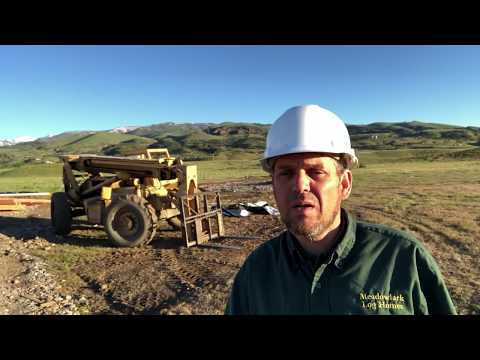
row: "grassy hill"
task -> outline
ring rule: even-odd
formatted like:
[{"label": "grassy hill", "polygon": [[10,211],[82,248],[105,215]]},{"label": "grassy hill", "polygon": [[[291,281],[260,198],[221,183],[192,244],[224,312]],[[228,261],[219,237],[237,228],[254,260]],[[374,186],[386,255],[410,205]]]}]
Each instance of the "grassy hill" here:
[{"label": "grassy hill", "polygon": [[156,141],[128,134],[105,132],[76,132],[74,133],[65,133],[49,138],[45,138],[39,139],[33,142],[23,143],[12,146],[0,147],[0,165],[17,165],[22,164],[58,162],[58,155],[70,153],[80,153],[107,154],[109,149],[113,146],[121,144],[123,148],[128,148],[128,144],[137,143],[139,149],[143,149]]},{"label": "grassy hill", "polygon": [[357,154],[360,160],[360,167],[367,167],[370,165],[393,163],[424,162],[458,160],[463,160],[467,161],[476,160],[480,160],[480,148],[471,147],[473,148],[446,149],[442,148],[422,149],[410,149],[406,148],[390,150],[359,150]]},{"label": "grassy hill", "polygon": [[352,144],[355,148],[364,149],[378,149],[419,148],[450,148],[463,147],[471,145],[478,145],[480,138],[480,132],[478,128],[472,127],[462,127],[440,124],[435,124],[412,121],[414,122],[390,123],[374,123],[367,125],[349,125],[348,129],[351,136]]},{"label": "grassy hill", "polygon": [[[225,122],[220,124],[194,123],[180,124],[166,123],[137,128],[127,133],[119,133],[103,131],[97,132],[88,131],[76,132],[68,132],[26,143],[9,146],[0,147],[0,166],[15,166],[27,164],[58,162],[58,154],[75,153],[92,153],[118,156],[152,147],[166,147],[175,156],[179,156],[186,160],[255,159],[261,157],[265,146],[266,136],[270,125],[261,124]],[[353,147],[361,152],[372,150],[407,150],[396,154],[403,156],[412,156],[416,159],[430,160],[447,159],[478,159],[478,153],[475,149],[480,146],[480,127],[463,127],[414,121],[410,122],[392,123],[380,122],[367,125],[348,125]],[[421,152],[407,152],[416,149]],[[384,156],[390,158],[387,151]]]},{"label": "grassy hill", "polygon": [[[142,144],[147,144],[152,147],[164,147],[169,149],[170,153],[188,160],[205,160],[215,158],[227,158],[238,152],[242,153],[244,158],[250,158],[261,153],[264,150],[266,135],[270,125],[234,123],[210,124],[178,124],[166,123],[137,129],[128,133],[132,135],[142,136]],[[129,143],[123,142],[106,149],[105,153],[113,155],[119,155],[126,152],[126,145]]]}]

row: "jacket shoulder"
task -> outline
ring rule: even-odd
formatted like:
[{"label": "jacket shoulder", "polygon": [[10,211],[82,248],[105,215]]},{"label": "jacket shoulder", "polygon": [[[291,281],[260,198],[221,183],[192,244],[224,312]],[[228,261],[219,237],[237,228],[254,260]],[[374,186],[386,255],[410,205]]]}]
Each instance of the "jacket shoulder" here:
[{"label": "jacket shoulder", "polygon": [[398,245],[420,247],[423,251],[423,245],[414,235],[402,230],[399,230],[386,225],[363,222],[359,221],[357,224],[357,237],[364,238],[368,238],[369,241],[375,240],[382,241],[387,241],[394,242]]}]

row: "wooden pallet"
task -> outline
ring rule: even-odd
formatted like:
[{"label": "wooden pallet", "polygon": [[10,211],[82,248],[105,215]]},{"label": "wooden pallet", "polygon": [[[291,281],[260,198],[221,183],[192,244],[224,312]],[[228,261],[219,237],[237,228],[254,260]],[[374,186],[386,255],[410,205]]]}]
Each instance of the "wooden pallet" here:
[{"label": "wooden pallet", "polygon": [[181,204],[180,208],[182,221],[182,237],[187,247],[200,244],[205,243],[214,239],[219,239],[224,236],[223,217],[220,200],[220,196],[217,192],[215,195],[215,210],[209,210],[208,194],[199,194],[184,196],[180,198]]}]

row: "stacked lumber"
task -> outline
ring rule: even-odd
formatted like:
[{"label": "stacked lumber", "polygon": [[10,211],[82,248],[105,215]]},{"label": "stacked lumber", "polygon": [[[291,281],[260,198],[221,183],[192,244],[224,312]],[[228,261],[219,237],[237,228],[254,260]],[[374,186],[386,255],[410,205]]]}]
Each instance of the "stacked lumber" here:
[{"label": "stacked lumber", "polygon": [[8,198],[0,198],[0,211],[17,211],[25,209],[23,204],[17,202],[16,199]]},{"label": "stacked lumber", "polygon": [[4,193],[0,195],[0,211],[15,211],[24,210],[25,206],[46,204],[50,203],[50,199],[45,199],[33,198],[38,196],[43,197],[49,197],[51,193]]},{"label": "stacked lumber", "polygon": [[40,199],[22,198],[18,198],[14,199],[17,203],[25,205],[33,205],[50,204],[51,200],[49,199]]}]

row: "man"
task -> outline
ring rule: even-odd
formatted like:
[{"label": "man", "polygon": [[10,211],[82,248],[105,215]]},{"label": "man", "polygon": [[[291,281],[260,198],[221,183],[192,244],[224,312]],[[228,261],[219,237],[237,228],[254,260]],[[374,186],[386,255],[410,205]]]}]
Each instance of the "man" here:
[{"label": "man", "polygon": [[262,167],[271,174],[273,191],[282,220],[287,227],[287,231],[260,246],[251,253],[236,276],[225,312],[227,314],[456,314],[455,308],[436,263],[427,250],[412,235],[380,225],[358,222],[341,205],[351,194],[353,177],[351,169],[358,161],[351,146],[348,131],[342,120],[331,112],[316,105],[307,105],[290,108],[273,124],[269,132]]}]

